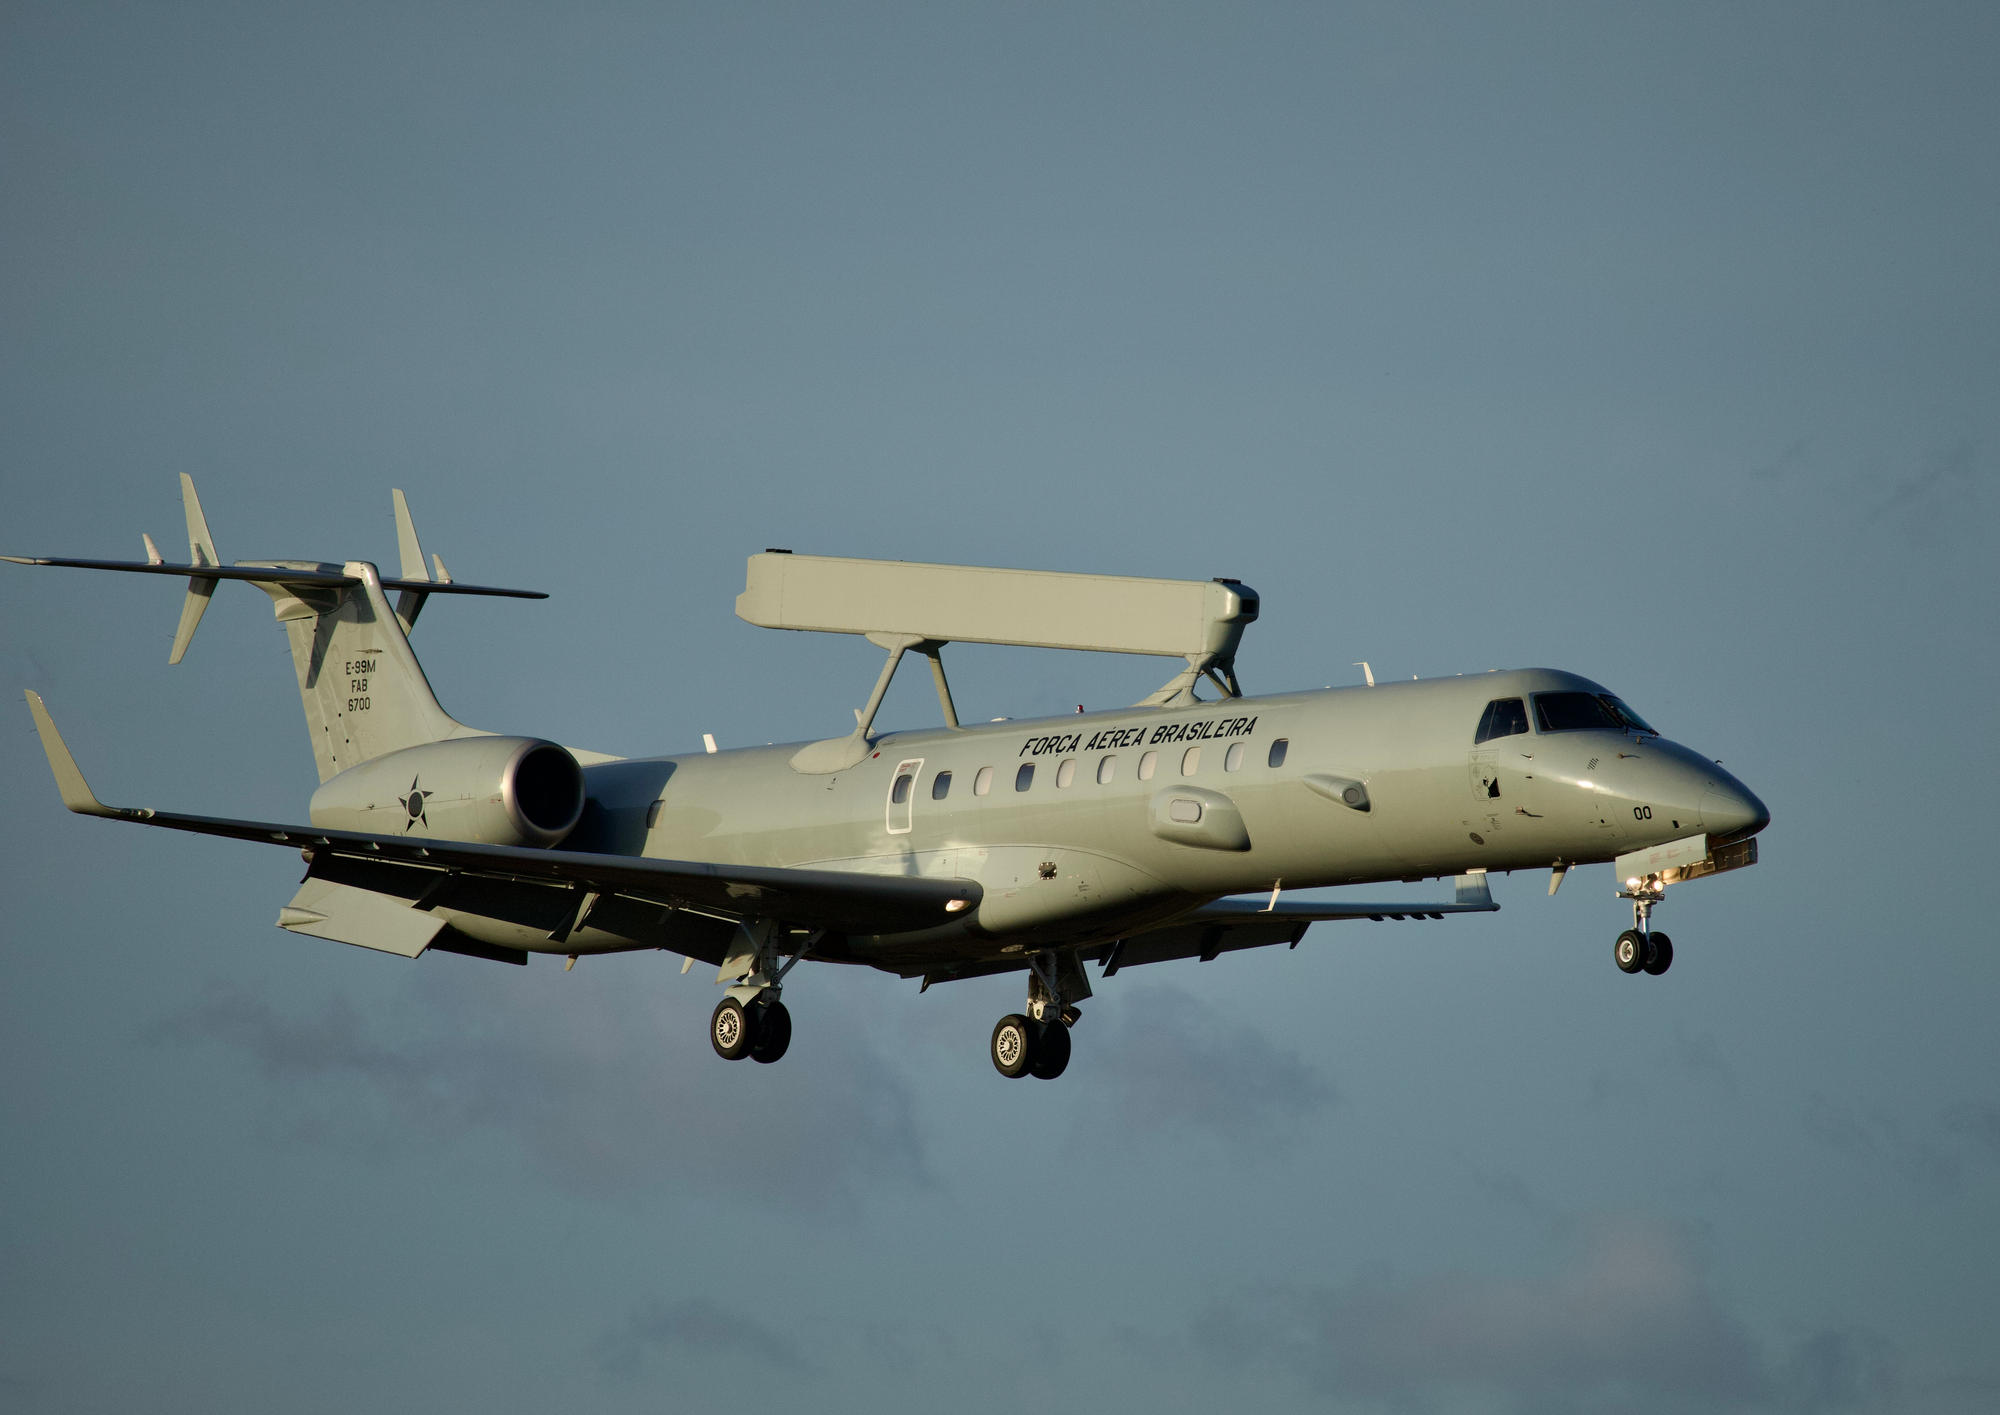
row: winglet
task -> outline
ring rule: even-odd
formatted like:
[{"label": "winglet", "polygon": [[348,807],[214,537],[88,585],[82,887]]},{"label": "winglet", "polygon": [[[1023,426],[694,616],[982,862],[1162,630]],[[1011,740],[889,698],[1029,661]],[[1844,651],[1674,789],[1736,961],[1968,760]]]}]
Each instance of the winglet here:
[{"label": "winglet", "polygon": [[103,804],[92,793],[39,695],[27,689],[25,695],[64,803],[70,811],[90,815],[117,817],[127,813]]},{"label": "winglet", "polygon": [[[214,577],[190,576],[188,592],[170,652],[169,665],[175,665],[181,661],[219,583]],[[220,561],[191,477],[183,472],[180,478],[190,549],[190,563],[196,566],[220,566]],[[151,544],[148,538],[149,560],[151,556]]]}]

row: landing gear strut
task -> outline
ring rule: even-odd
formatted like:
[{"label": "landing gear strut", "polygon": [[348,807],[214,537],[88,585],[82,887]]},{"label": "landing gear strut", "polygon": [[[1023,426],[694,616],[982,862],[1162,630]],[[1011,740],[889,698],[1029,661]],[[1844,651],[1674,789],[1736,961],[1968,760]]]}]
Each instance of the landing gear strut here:
[{"label": "landing gear strut", "polygon": [[773,920],[752,920],[740,925],[730,956],[722,963],[717,982],[734,982],[711,1016],[711,1043],[718,1056],[733,1061],[747,1056],[761,1064],[778,1061],[788,1049],[792,1033],[791,1018],[780,998],[782,977],[809,953],[820,935],[812,935],[781,964],[783,932]]},{"label": "landing gear strut", "polygon": [[1026,1014],[1009,1014],[998,1021],[990,1039],[990,1057],[999,1073],[1012,1079],[1031,1074],[1040,1079],[1055,1079],[1065,1071],[1071,1056],[1070,1029],[1081,1015],[1074,1004],[1090,996],[1090,985],[1075,952],[1044,951],[1029,960],[1030,973]]},{"label": "landing gear strut", "polygon": [[1665,886],[1657,876],[1650,876],[1630,889],[1620,891],[1618,897],[1632,901],[1634,927],[1619,934],[1614,946],[1614,960],[1620,970],[1628,974],[1645,973],[1656,976],[1667,972],[1673,960],[1673,945],[1667,934],[1650,931],[1649,922],[1653,907],[1662,900]]}]

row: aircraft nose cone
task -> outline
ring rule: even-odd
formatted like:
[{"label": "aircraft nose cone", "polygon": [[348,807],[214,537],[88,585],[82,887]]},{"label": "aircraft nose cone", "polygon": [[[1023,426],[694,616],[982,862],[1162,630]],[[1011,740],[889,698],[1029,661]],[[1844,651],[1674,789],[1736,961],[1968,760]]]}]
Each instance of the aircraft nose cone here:
[{"label": "aircraft nose cone", "polygon": [[1700,808],[1704,829],[1714,844],[1725,844],[1754,836],[1769,824],[1771,817],[1765,804],[1744,786],[1733,781],[1727,784],[1712,784],[1703,794]]}]

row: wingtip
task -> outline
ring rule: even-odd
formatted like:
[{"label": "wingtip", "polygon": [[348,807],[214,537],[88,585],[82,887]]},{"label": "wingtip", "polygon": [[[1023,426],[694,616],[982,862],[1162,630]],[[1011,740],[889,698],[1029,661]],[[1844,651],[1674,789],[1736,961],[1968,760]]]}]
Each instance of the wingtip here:
[{"label": "wingtip", "polygon": [[23,690],[65,807],[73,812],[90,815],[115,816],[121,813],[99,802],[90,789],[39,694],[32,690]]}]

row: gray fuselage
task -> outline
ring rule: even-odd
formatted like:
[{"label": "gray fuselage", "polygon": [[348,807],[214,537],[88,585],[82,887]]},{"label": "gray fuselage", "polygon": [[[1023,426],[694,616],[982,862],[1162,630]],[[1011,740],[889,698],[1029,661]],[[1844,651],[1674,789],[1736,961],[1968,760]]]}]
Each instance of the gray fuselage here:
[{"label": "gray fuselage", "polygon": [[[678,859],[975,879],[985,897],[965,918],[920,934],[841,940],[827,956],[908,969],[926,959],[982,957],[1119,938],[1221,895],[1609,861],[1622,853],[1706,833],[1716,845],[1760,830],[1769,815],[1753,793],[1712,760],[1646,729],[1601,726],[1548,730],[1535,714],[1536,693],[1610,695],[1595,682],[1559,670],[1532,669],[1357,687],[880,735],[865,760],[839,771],[806,774],[791,765],[800,743],[586,766],[591,806],[567,848]],[[1489,703],[1529,704],[1517,730],[1476,743]],[[565,952],[632,947],[633,939],[587,933],[568,940]]]}]

